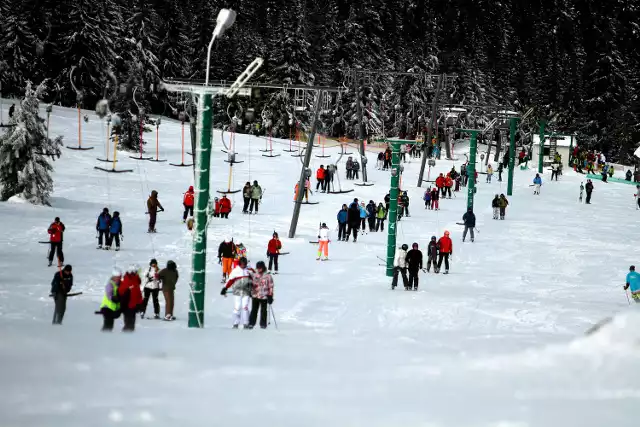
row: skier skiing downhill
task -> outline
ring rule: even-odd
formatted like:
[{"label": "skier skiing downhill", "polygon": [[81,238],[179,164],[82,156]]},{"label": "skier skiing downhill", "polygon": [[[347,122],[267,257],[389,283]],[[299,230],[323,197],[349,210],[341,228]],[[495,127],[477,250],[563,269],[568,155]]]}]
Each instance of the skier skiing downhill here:
[{"label": "skier skiing downhill", "polygon": [[194,194],[194,187],[190,186],[183,196],[183,204],[184,208],[183,219],[183,223],[185,223],[188,217],[195,215],[193,212],[195,195]]},{"label": "skier skiing downhill", "polygon": [[278,274],[278,259],[280,251],[282,247],[281,241],[279,239],[278,233],[274,232],[272,238],[268,243],[267,251],[267,255],[269,259],[269,266],[268,271],[270,274],[272,270],[272,266],[275,266],[275,273],[273,274]]},{"label": "skier skiing downhill", "polygon": [[635,271],[635,266],[633,265],[628,269],[630,270],[626,277],[626,283],[624,286],[625,291],[629,288],[633,299],[636,303],[640,303],[640,274]]},{"label": "skier skiing downhill", "polygon": [[439,254],[438,264],[438,268],[437,272],[439,272],[441,269],[443,259],[445,262],[445,270],[444,274],[449,274],[449,258],[452,254],[452,242],[449,231],[445,231],[443,236],[438,240]]},{"label": "skier skiing downhill", "polygon": [[404,283],[405,290],[409,290],[409,283],[406,272],[407,272],[407,263],[406,261],[408,245],[403,244],[400,248],[396,249],[394,260],[394,272],[392,282],[392,291],[397,285],[398,279],[398,275],[402,274],[403,283]]},{"label": "skier skiing downhill", "polygon": [[231,237],[225,237],[224,241],[219,245],[218,254],[218,258],[219,262],[222,266],[222,283],[225,283],[232,271],[233,260],[234,260],[236,253],[236,248],[233,242]]},{"label": "skier skiing downhill", "polygon": [[109,231],[111,220],[111,216],[109,213],[109,209],[105,207],[102,212],[99,216],[96,223],[96,230],[98,233],[98,249],[103,249],[103,237],[105,245],[108,245],[109,239]]},{"label": "skier skiing downhill", "polygon": [[418,275],[419,271],[423,268],[423,255],[419,248],[418,243],[412,243],[412,249],[406,254],[406,259],[409,275],[408,290],[411,290],[412,286],[414,291],[418,291],[418,281],[419,283]]},{"label": "skier skiing downhill", "polygon": [[533,181],[534,189],[534,195],[540,195],[540,189],[542,184],[542,180],[539,174],[536,174],[536,175]]},{"label": "skier skiing downhill", "polygon": [[318,248],[318,252],[316,260],[320,260],[323,252],[324,252],[324,258],[321,260],[325,261],[328,260],[328,249],[330,240],[329,235],[329,229],[326,224],[327,223],[322,223],[318,236],[318,240],[319,244]]},{"label": "skier skiing downhill", "polygon": [[53,258],[57,251],[58,266],[62,266],[64,260],[64,256],[62,251],[63,239],[63,234],[65,230],[65,225],[61,222],[59,217],[56,217],[53,223],[49,226],[48,231],[50,238],[50,248],[48,257],[49,261],[48,266],[52,265]]},{"label": "skier skiing downhill", "polygon": [[158,199],[158,192],[154,189],[147,201],[147,207],[149,216],[148,233],[156,233],[155,224],[156,226],[156,219],[158,210],[165,211]]},{"label": "skier skiing downhill", "polygon": [[[464,242],[466,238],[467,232],[470,230],[471,242],[474,242],[474,230],[476,223],[476,218],[473,212],[472,208],[468,208],[467,212],[463,215],[462,219],[464,223],[464,229],[462,241]],[[448,271],[448,266],[447,269]]]},{"label": "skier skiing downhill", "polygon": [[427,250],[428,258],[426,271],[429,272],[432,264],[434,269],[434,273],[438,273],[437,261],[438,259],[439,246],[437,242],[436,236],[432,236]]},{"label": "skier skiing downhill", "polygon": [[247,258],[240,258],[239,264],[231,273],[227,282],[220,292],[221,296],[226,296],[228,289],[231,289],[234,296],[233,321],[233,328],[237,330],[241,322],[243,329],[249,327],[249,305],[251,300],[251,296],[253,284],[253,279],[252,274],[255,272],[247,267]]}]

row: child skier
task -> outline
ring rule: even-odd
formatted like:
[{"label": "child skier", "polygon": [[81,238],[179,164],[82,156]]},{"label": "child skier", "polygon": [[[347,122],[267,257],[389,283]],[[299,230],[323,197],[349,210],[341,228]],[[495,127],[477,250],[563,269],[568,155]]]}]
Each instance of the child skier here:
[{"label": "child skier", "polygon": [[584,186],[582,182],[581,181],[580,187],[579,202],[582,202],[583,198]]},{"label": "child skier", "polygon": [[497,193],[492,201],[493,217],[494,220],[497,220],[499,217],[499,196]]},{"label": "child skier", "polygon": [[504,220],[505,219],[506,209],[509,203],[504,194],[501,194],[498,203],[500,214],[500,220]]},{"label": "child skier", "polygon": [[123,230],[119,212],[115,211],[111,220],[105,249],[110,250],[113,242],[115,238],[116,247],[115,250],[118,251],[120,250],[120,239],[122,238]]},{"label": "child skier", "polygon": [[318,249],[318,254],[316,260],[321,260],[321,255],[324,251],[324,257],[322,260],[324,261],[328,260],[328,249],[330,240],[329,235],[329,229],[326,224],[327,223],[322,223],[318,236],[318,240],[319,244]]},{"label": "child skier", "polygon": [[249,328],[249,305],[251,300],[251,296],[253,284],[252,275],[254,271],[248,268],[247,258],[241,258],[238,265],[231,273],[227,282],[220,292],[222,296],[226,296],[227,291],[231,288],[234,296],[233,321],[233,328],[238,330],[240,322],[244,328]]},{"label": "child skier", "polygon": [[423,199],[425,202],[425,209],[430,209],[431,207],[431,188],[428,188],[425,192]]},{"label": "child skier", "polygon": [[148,233],[156,233],[155,224],[156,226],[156,219],[158,210],[165,211],[158,199],[158,192],[154,189],[147,201],[147,208],[149,216]]},{"label": "child skier", "polygon": [[55,305],[54,308],[54,314],[52,324],[61,324],[66,310],[67,295],[70,291],[73,285],[72,265],[67,265],[60,271],[56,272],[51,284],[51,294],[54,300]]},{"label": "child skier", "polygon": [[233,261],[236,255],[236,248],[233,242],[231,237],[226,237],[223,242],[219,245],[218,254],[218,258],[219,262],[222,266],[222,283],[226,282],[228,277],[232,270],[233,265]]},{"label": "child skier", "polygon": [[185,223],[188,217],[195,215],[193,212],[195,196],[194,191],[194,187],[190,186],[188,190],[184,193],[183,198],[184,213],[183,214],[183,223]]},{"label": "child skier", "polygon": [[487,172],[486,183],[491,183],[491,181],[493,173],[493,169],[491,164],[490,163],[487,167]]},{"label": "child skier", "polygon": [[272,238],[268,243],[267,254],[269,261],[269,265],[268,272],[271,273],[273,265],[275,268],[275,273],[273,274],[278,274],[278,259],[279,255],[282,245],[279,239],[278,233],[274,232]]},{"label": "child skier", "polygon": [[539,174],[536,174],[536,175],[533,181],[534,189],[534,195],[540,195],[540,189],[542,184],[542,180]]},{"label": "child skier", "polygon": [[439,246],[436,240],[436,236],[432,236],[427,250],[428,258],[426,271],[429,272],[432,264],[434,269],[434,273],[438,273],[437,263],[439,248]]}]

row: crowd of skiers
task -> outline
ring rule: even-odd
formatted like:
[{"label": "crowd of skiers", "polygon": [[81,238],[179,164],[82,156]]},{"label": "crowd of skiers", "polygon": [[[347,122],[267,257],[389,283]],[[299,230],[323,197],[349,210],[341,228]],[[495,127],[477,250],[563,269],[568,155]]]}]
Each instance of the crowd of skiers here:
[{"label": "crowd of skiers", "polygon": [[422,252],[419,248],[419,244],[414,242],[411,250],[408,250],[408,244],[403,244],[397,249],[394,258],[394,272],[392,282],[392,289],[397,288],[399,278],[401,275],[405,289],[418,291],[419,279],[418,275],[420,271],[429,272],[432,266],[435,274],[439,273],[444,262],[445,269],[444,274],[449,274],[449,260],[452,255],[453,246],[449,231],[444,231],[444,235],[438,239],[433,235],[427,247],[427,257],[426,268],[424,268],[424,257]]}]

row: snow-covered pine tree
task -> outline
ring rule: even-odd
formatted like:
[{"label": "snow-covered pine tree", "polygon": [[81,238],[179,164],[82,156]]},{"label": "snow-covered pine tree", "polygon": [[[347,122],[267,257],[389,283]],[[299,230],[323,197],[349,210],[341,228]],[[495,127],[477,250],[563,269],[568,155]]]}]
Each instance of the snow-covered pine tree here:
[{"label": "snow-covered pine tree", "polygon": [[5,63],[4,71],[0,77],[3,82],[3,94],[19,96],[19,88],[24,87],[25,80],[29,78],[33,71],[33,66],[35,58],[35,38],[28,23],[28,12],[22,0],[3,0],[0,4],[0,55],[1,61]]},{"label": "snow-covered pine tree", "polygon": [[17,195],[34,204],[49,205],[49,197],[53,189],[53,179],[51,175],[53,168],[49,161],[61,157],[62,136],[58,136],[54,139],[47,138],[47,132],[44,119],[39,116],[39,99],[45,91],[44,83],[33,89],[31,82],[27,82],[24,97],[9,123],[11,127],[6,132],[0,136],[0,199],[5,201],[12,197]]}]

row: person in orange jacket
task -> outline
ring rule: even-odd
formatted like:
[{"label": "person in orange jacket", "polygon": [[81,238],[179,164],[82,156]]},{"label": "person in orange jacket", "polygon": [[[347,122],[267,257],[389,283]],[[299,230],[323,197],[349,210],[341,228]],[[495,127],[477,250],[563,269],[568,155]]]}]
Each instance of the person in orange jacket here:
[{"label": "person in orange jacket", "polygon": [[316,173],[316,177],[317,181],[316,190],[320,188],[322,192],[326,192],[326,183],[325,179],[326,175],[326,172],[324,168],[324,165],[320,165],[319,169],[317,169]]},{"label": "person in orange jacket", "polygon": [[183,218],[183,223],[186,222],[187,217],[194,215],[193,211],[195,198],[194,191],[194,187],[190,186],[187,192],[184,193],[183,198],[184,211]]},{"label": "person in orange jacket", "polygon": [[230,201],[225,194],[219,201],[219,205],[220,215],[223,219],[224,218],[228,219],[230,213],[232,209],[231,203]]},{"label": "person in orange jacket", "polygon": [[445,183],[445,179],[442,173],[440,173],[440,175],[436,178],[435,182],[436,186],[440,192],[443,197],[444,197],[445,193],[444,187]]},{"label": "person in orange jacket", "polygon": [[443,195],[444,195],[448,194],[448,198],[452,198],[452,194],[451,189],[453,185],[453,181],[449,173],[447,175],[444,181],[444,191]]},{"label": "person in orange jacket", "polygon": [[123,313],[124,323],[123,331],[127,332],[131,332],[135,330],[136,313],[141,309],[143,301],[144,301],[141,290],[141,279],[139,275],[137,266],[131,265],[127,270],[118,287],[118,294],[120,302],[120,307]]},{"label": "person in orange jacket", "polygon": [[449,256],[452,255],[452,242],[449,231],[444,231],[444,236],[438,240],[437,244],[439,248],[439,256],[437,274],[440,271],[443,259],[444,259],[445,263],[445,270],[444,274],[449,274]]}]

